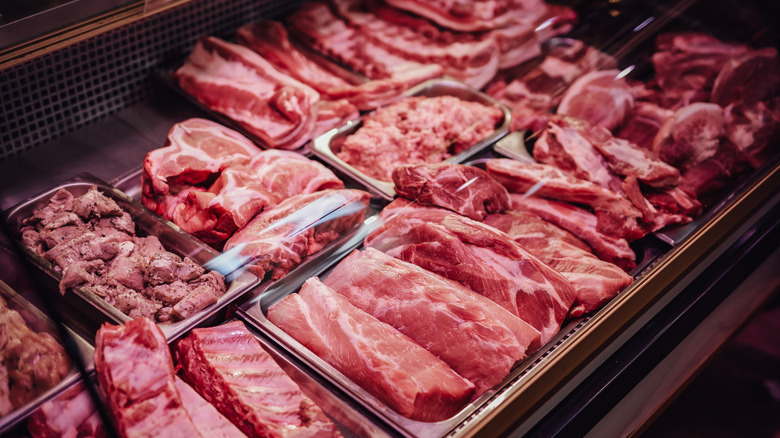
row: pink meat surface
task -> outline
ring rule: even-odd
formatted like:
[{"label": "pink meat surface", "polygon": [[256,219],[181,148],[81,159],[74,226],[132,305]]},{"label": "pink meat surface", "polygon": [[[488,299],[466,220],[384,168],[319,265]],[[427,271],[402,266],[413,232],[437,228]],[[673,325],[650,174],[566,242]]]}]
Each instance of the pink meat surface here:
[{"label": "pink meat surface", "polygon": [[575,297],[575,293],[570,283],[558,273],[527,252],[504,233],[481,223],[441,209],[411,209],[400,210],[392,217],[383,216],[387,220],[366,237],[364,244],[458,282],[488,298],[540,331],[542,344],[546,343],[559,329]]},{"label": "pink meat surface", "polygon": [[275,150],[258,151],[245,165],[232,167],[225,169],[207,191],[194,191],[174,211],[173,221],[184,230],[210,243],[222,242],[231,236],[237,230],[242,228],[259,212],[295,195],[312,193],[321,190],[343,188],[343,182],[330,170],[323,165],[294,152]]},{"label": "pink meat surface", "polygon": [[234,438],[247,437],[237,427],[226,418],[211,404],[202,397],[189,385],[176,375],[175,382],[176,388],[178,390],[185,408],[192,419],[197,429],[205,436],[219,438]]},{"label": "pink meat surface", "polygon": [[392,105],[381,108],[364,119],[361,127],[353,134],[347,137],[336,154],[340,158],[368,176],[385,181],[392,181],[392,173],[396,166],[407,164],[438,163],[467,149],[492,134],[504,116],[499,108],[462,100],[452,96],[428,97],[419,96],[406,98]]},{"label": "pink meat surface", "polygon": [[259,150],[253,143],[240,134],[219,124],[204,119],[192,118],[175,124],[169,132],[165,146],[147,153],[143,163],[143,202],[147,207],[169,219],[173,216],[166,214],[169,209],[164,207],[167,197],[176,195],[181,189],[204,182],[231,166],[247,163]]},{"label": "pink meat surface", "polygon": [[258,215],[243,228],[237,232],[225,243],[223,256],[234,264],[236,268],[248,264],[251,271],[261,278],[270,272],[273,279],[281,278],[300,263],[304,257],[315,253],[331,242],[363,221],[370,197],[365,191],[347,189],[319,191],[311,194],[301,194],[289,198],[275,207]]},{"label": "pink meat surface", "polygon": [[577,296],[566,318],[574,318],[598,309],[633,282],[633,278],[617,266],[597,258],[585,244],[566,231],[532,214],[521,211],[511,211],[504,214],[494,214],[487,217],[484,223],[505,232],[525,249],[561,274],[572,283]]},{"label": "pink meat surface", "polygon": [[658,132],[653,142],[653,153],[665,162],[670,164],[683,171],[714,156],[725,133],[726,123],[723,110],[720,106],[712,103],[695,103],[678,109],[671,118],[666,121]]},{"label": "pink meat surface", "polygon": [[397,329],[451,366],[458,373],[476,385],[476,397],[503,381],[517,362],[523,359],[539,346],[539,332],[493,302],[457,284],[405,261],[396,259],[369,246],[365,251],[353,251],[348,257],[341,261],[323,283],[348,299],[352,304]]},{"label": "pink meat surface", "polygon": [[297,148],[310,139],[316,118],[316,104],[319,100],[319,94],[313,89],[278,71],[269,63],[251,49],[212,37],[205,37],[198,41],[185,64],[172,74],[181,87],[211,109],[228,116],[272,148],[289,149]]},{"label": "pink meat surface", "polygon": [[184,378],[200,395],[249,437],[281,437],[304,436],[336,437],[340,435],[336,427],[319,407],[309,398],[304,395],[296,383],[286,374],[240,321],[236,321],[212,327],[193,329],[188,336],[177,341],[174,346],[175,356]]},{"label": "pink meat surface", "polygon": [[656,134],[665,121],[674,115],[674,111],[659,106],[653,103],[641,101],[637,102],[628,118],[622,127],[617,131],[615,135],[620,138],[625,139],[635,144],[643,149],[651,150],[653,140]]},{"label": "pink meat surface", "polygon": [[463,408],[474,392],[474,385],[456,373],[444,362],[389,325],[382,322],[351,304],[348,300],[323,284],[317,278],[310,278],[298,293],[289,295],[269,308],[267,317],[272,322],[369,393],[403,416],[416,420],[432,422],[447,419]]},{"label": "pink meat surface", "polygon": [[554,201],[532,196],[510,194],[513,209],[529,212],[570,232],[587,243],[592,248],[594,253],[602,260],[613,263],[627,271],[633,269],[636,265],[636,256],[626,240],[602,233],[598,229],[596,216],[586,210],[564,202]]},{"label": "pink meat surface", "polygon": [[601,126],[611,131],[622,125],[633,108],[634,102],[634,92],[632,88],[622,76],[620,70],[611,69],[587,73],[574,81],[564,94],[557,109],[556,114],[574,117],[585,120],[594,125]]},{"label": "pink meat surface", "polygon": [[442,207],[476,220],[482,220],[490,213],[495,213],[505,210],[509,205],[509,199],[507,190],[484,171],[476,167],[457,164],[443,164],[409,165],[397,167],[393,172],[392,177],[395,184],[395,190],[399,195],[423,205]]},{"label": "pink meat surface", "polygon": [[507,26],[524,13],[533,13],[533,8],[545,8],[545,4],[540,0],[536,0],[524,2],[517,2],[509,0],[491,0],[474,3],[459,1],[450,1],[388,0],[389,4],[427,18],[446,28],[455,30],[468,32],[493,29]]},{"label": "pink meat surface", "polygon": [[117,431],[123,437],[148,436],[179,436],[198,437],[202,436],[184,407],[174,380],[175,374],[171,356],[165,336],[156,324],[148,318],[138,318],[121,325],[103,324],[96,334],[95,357],[95,367],[100,387],[106,397],[108,407],[113,417]]},{"label": "pink meat surface", "polygon": [[[258,53],[280,70],[317,90],[326,99],[345,99],[361,110],[371,110],[395,100],[407,89],[428,77],[424,77],[408,80],[399,72],[388,78],[365,81],[359,81],[354,77],[345,78],[333,72],[339,69],[323,59],[318,62],[314,61],[292,43],[283,24],[276,22],[266,20],[242,27],[238,31],[238,40]],[[322,108],[318,113],[318,121],[322,119]]]},{"label": "pink meat surface", "polygon": [[59,437],[96,438],[103,438],[108,436],[104,425],[100,419],[96,408],[88,391],[83,385],[83,383],[79,383],[44,403],[27,418],[27,426],[32,438],[55,438]]}]

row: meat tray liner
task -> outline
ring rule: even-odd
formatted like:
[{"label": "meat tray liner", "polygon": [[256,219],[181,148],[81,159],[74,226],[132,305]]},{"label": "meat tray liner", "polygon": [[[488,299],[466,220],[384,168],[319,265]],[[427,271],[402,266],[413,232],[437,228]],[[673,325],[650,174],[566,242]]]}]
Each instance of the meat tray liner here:
[{"label": "meat tray liner", "polygon": [[[80,381],[81,375],[75,363],[71,360],[71,367],[67,375],[60,382],[25,405],[0,418],[0,436],[2,436],[28,417],[43,403],[53,398]],[[50,334],[60,341],[57,328],[53,321],[31,303],[5,283],[0,280],[0,295],[7,303],[9,308],[17,311],[32,330],[36,332],[45,332]],[[94,369],[93,356],[94,348],[82,337],[67,328],[66,330],[77,348],[83,361],[86,365],[88,371]]]},{"label": "meat tray liner", "polygon": [[[468,149],[445,160],[449,163],[462,163],[494,144],[507,134],[511,120],[511,112],[506,106],[493,98],[470,87],[458,81],[446,79],[433,79],[422,83],[410,89],[404,93],[404,97],[419,96],[429,97],[448,96],[453,96],[463,100],[475,102],[501,109],[503,116],[501,123],[495,128],[494,132]],[[362,126],[362,117],[355,121],[351,121],[340,128],[334,129],[314,139],[312,143],[312,154],[340,171],[348,175],[367,188],[370,192],[387,200],[392,200],[395,195],[394,184],[390,181],[384,181],[371,177],[360,171],[336,156],[340,144]]]},{"label": "meat tray liner", "polygon": [[[137,236],[155,235],[167,250],[181,257],[189,257],[196,263],[209,268],[208,263],[221,254],[197,239],[182,231],[175,224],[163,219],[120,191],[90,174],[82,174],[19,204],[3,213],[4,219],[14,234],[11,238],[21,241],[19,232],[24,219],[31,216],[37,207],[46,203],[61,188],[67,189],[77,196],[84,194],[93,186],[118,203],[121,208],[130,213],[137,229]],[[227,291],[216,302],[182,321],[158,324],[170,343],[194,326],[213,315],[252,288],[258,286],[261,280],[247,271],[222,272],[226,278]],[[78,287],[73,292],[88,306],[97,310],[111,322],[120,324],[132,319],[100,298],[86,287]],[[23,252],[35,265],[59,283],[61,276],[55,272],[51,263],[25,247]]]}]

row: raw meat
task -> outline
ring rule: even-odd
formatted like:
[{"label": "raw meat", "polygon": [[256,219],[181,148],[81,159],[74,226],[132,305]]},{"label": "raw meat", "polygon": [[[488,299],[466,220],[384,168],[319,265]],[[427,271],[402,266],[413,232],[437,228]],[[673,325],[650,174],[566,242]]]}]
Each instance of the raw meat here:
[{"label": "raw meat", "polygon": [[780,140],[780,99],[776,99],[779,109],[772,109],[770,104],[759,102],[752,103],[739,102],[728,105],[724,110],[724,115],[726,122],[726,138],[736,146],[752,167],[757,168],[765,162],[773,155],[777,153]]},{"label": "raw meat", "polygon": [[683,171],[714,156],[725,133],[725,118],[721,107],[712,103],[695,103],[676,110],[672,118],[668,119],[657,133],[653,143],[653,151],[659,158]]},{"label": "raw meat", "polygon": [[366,247],[372,247],[458,282],[488,298],[540,331],[542,345],[550,340],[559,329],[575,297],[573,287],[566,279],[523,249],[504,233],[481,223],[441,209],[405,209],[391,217],[384,214],[385,222],[370,233],[363,242]]},{"label": "raw meat", "polygon": [[440,162],[469,148],[492,134],[503,118],[503,113],[499,108],[459,99],[453,96],[427,97],[418,96],[406,98],[392,105],[379,109],[374,113],[364,118],[362,126],[353,134],[349,135],[336,153],[338,157],[370,177],[385,181],[392,181],[392,171],[399,165]]},{"label": "raw meat", "polygon": [[57,384],[66,377],[71,368],[69,360],[64,348],[49,333],[32,331],[19,312],[10,308],[4,299],[0,296],[0,417],[22,407]]},{"label": "raw meat", "polygon": [[99,383],[115,422],[116,429],[122,437],[148,436],[177,436],[198,437],[202,436],[184,407],[174,381],[175,374],[169,348],[164,335],[157,325],[147,318],[138,318],[119,326],[104,324],[96,333],[95,358],[95,368]]},{"label": "raw meat", "polygon": [[156,236],[135,237],[135,225],[129,213],[122,210],[116,202],[99,191],[95,186],[79,197],[62,188],[51,198],[49,203],[38,208],[32,217],[24,219],[21,231],[25,245],[52,263],[55,271],[61,275],[60,290],[63,294],[76,287],[86,288],[131,318],[143,316],[153,318],[158,322],[170,322],[184,319],[218,300],[226,291],[224,276],[217,271],[207,271],[187,257],[182,258],[166,250]]},{"label": "raw meat", "polygon": [[525,249],[561,274],[570,281],[575,289],[577,297],[569,310],[567,318],[573,318],[595,311],[632,283],[633,279],[617,266],[597,258],[586,245],[566,231],[534,215],[520,211],[511,211],[504,214],[492,214],[485,219],[484,223],[505,232]]},{"label": "raw meat", "polygon": [[166,198],[177,194],[182,188],[205,182],[225,169],[232,166],[247,163],[259,150],[253,143],[240,134],[219,124],[204,119],[194,118],[177,123],[170,129],[165,146],[147,153],[143,163],[143,204],[165,218],[172,218],[172,213],[168,213],[171,207],[166,207]]},{"label": "raw meat", "polygon": [[656,74],[652,84],[661,90],[657,95],[660,105],[667,108],[676,109],[697,102],[705,102],[710,100],[710,95],[715,79],[723,67],[730,59],[748,52],[749,48],[743,45],[725,43],[709,35],[697,33],[661,34],[656,41],[657,51],[651,56]]},{"label": "raw meat", "polygon": [[594,125],[601,126],[611,131],[623,124],[634,105],[634,93],[631,87],[622,76],[620,70],[612,69],[586,73],[573,82],[562,97],[556,113],[585,120]]},{"label": "raw meat", "polygon": [[233,270],[248,264],[248,269],[261,279],[269,272],[272,279],[279,279],[300,263],[303,258],[316,252],[363,221],[370,197],[366,192],[358,190],[342,189],[340,190],[326,190],[308,194],[297,195],[287,199],[272,209],[265,211],[258,215],[243,228],[234,234],[225,244],[223,257],[229,258]]},{"label": "raw meat", "polygon": [[457,164],[443,164],[407,165],[398,167],[393,171],[392,176],[395,186],[396,193],[420,204],[445,208],[463,215],[475,220],[482,220],[490,213],[495,213],[505,210],[509,205],[509,199],[507,190],[482,170],[476,167]]},{"label": "raw meat", "polygon": [[[253,49],[280,70],[317,90],[323,98],[334,99],[345,99],[361,110],[371,110],[395,100],[407,89],[428,78],[424,76],[405,78],[404,75],[397,74],[390,78],[371,80],[367,82],[356,82],[343,77],[333,72],[339,68],[324,61],[315,62],[291,43],[287,31],[281,23],[265,20],[260,22],[242,27],[237,32],[239,42]],[[323,119],[323,108],[318,110],[318,122]]]},{"label": "raw meat", "polygon": [[463,408],[473,394],[474,385],[457,374],[444,362],[395,329],[354,306],[346,299],[321,283],[317,278],[310,278],[298,293],[289,295],[268,309],[268,319],[358,385],[401,415],[415,420],[432,422],[447,419]]},{"label": "raw meat", "polygon": [[34,412],[30,416],[27,421],[28,430],[33,438],[56,438],[60,437],[87,438],[104,438],[108,436],[105,426],[102,422],[88,390],[84,387],[83,383],[79,383],[52,399],[45,402]]},{"label": "raw meat", "polygon": [[483,296],[412,264],[388,256],[368,245],[364,251],[355,250],[338,264],[323,283],[345,297],[352,304],[383,322],[391,325],[448,364],[459,374],[476,385],[475,398],[501,382],[516,363],[538,348],[540,340],[540,332]]},{"label": "raw meat", "polygon": [[711,101],[723,107],[733,103],[744,102],[750,103],[767,100],[780,95],[780,62],[776,48],[766,48],[759,50],[752,50],[746,54],[729,59],[721,69],[714,81],[711,97]]},{"label": "raw meat", "polygon": [[343,126],[348,122],[358,119],[360,113],[356,106],[345,99],[340,99],[336,100],[320,100],[318,103],[318,108],[317,112],[318,116],[312,134],[313,139],[333,129]]},{"label": "raw meat", "polygon": [[626,240],[605,234],[598,230],[596,216],[586,210],[567,203],[549,200],[533,196],[510,194],[513,209],[529,212],[570,232],[587,243],[592,248],[594,253],[601,259],[615,264],[626,271],[633,269],[636,265],[636,256]]},{"label": "raw meat", "polygon": [[297,36],[311,45],[319,52],[334,59],[373,80],[389,78],[402,81],[410,85],[419,83],[425,80],[441,76],[443,71],[440,65],[415,62],[393,54],[371,41],[358,30],[350,26],[342,19],[336,16],[328,5],[314,0],[303,5],[288,17],[289,28]]},{"label": "raw meat", "polygon": [[652,150],[653,139],[665,121],[673,116],[674,111],[659,106],[650,102],[638,101],[635,105],[625,124],[616,132],[615,136],[624,139],[646,150]]},{"label": "raw meat", "polygon": [[250,49],[212,37],[204,37],[198,41],[186,62],[173,75],[183,89],[212,110],[226,115],[257,137],[270,148],[292,149],[297,148],[310,139],[317,116],[316,111],[319,94],[309,87],[276,70],[272,65]]},{"label": "raw meat", "polygon": [[225,169],[207,191],[190,193],[186,199],[174,209],[173,221],[184,230],[210,243],[222,242],[231,236],[237,230],[244,227],[254,216],[265,208],[272,207],[292,196],[327,189],[344,188],[343,182],[323,165],[294,152],[275,150],[267,150],[256,153],[246,165],[232,167]]},{"label": "raw meat", "polygon": [[179,393],[185,409],[192,419],[195,426],[205,437],[226,438],[234,438],[247,437],[241,431],[226,418],[211,404],[199,395],[196,391],[180,378],[176,376],[175,381],[175,385]]},{"label": "raw meat", "polygon": [[174,354],[184,378],[201,395],[243,432],[251,437],[272,437],[305,436],[335,437],[340,435],[334,424],[314,402],[303,394],[297,384],[289,378],[240,320],[212,327],[193,329],[188,336],[177,341],[174,346]]},{"label": "raw meat", "polygon": [[387,3],[397,8],[406,10],[431,20],[443,27],[455,30],[469,32],[506,27],[525,14],[533,14],[535,9],[544,9],[546,5],[540,0],[535,0],[523,2],[517,2],[509,0],[493,0],[477,2],[451,1],[387,0]]},{"label": "raw meat", "polygon": [[536,66],[518,77],[507,73],[499,74],[486,89],[486,93],[506,104],[512,111],[512,121],[510,129],[516,131],[527,129],[539,132],[546,124],[546,113],[550,112],[559,102],[563,93],[570,84],[583,74],[601,68],[608,68],[616,63],[613,59],[578,40],[567,40],[566,44],[557,46]]}]

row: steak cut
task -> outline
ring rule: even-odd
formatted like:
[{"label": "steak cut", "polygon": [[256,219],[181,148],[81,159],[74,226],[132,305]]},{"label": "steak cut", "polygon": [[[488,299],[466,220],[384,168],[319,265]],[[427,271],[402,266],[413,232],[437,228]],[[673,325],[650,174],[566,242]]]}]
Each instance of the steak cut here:
[{"label": "steak cut", "polygon": [[184,407],[174,379],[175,375],[171,356],[165,336],[156,324],[148,318],[138,318],[121,325],[103,324],[96,334],[95,357],[95,367],[100,387],[105,396],[117,430],[122,437],[148,436],[179,436],[198,437],[202,436]]},{"label": "steak cut", "polygon": [[400,332],[351,304],[348,300],[320,282],[317,278],[309,278],[298,293],[289,295],[268,309],[268,319],[359,386],[397,412],[410,419],[431,422],[447,419],[463,408],[474,392],[474,385],[453,371],[448,365]]},{"label": "steak cut", "polygon": [[586,73],[573,82],[563,95],[556,111],[557,114],[583,119],[594,125],[601,126],[611,131],[622,125],[634,106],[634,92],[629,84],[621,75],[621,71],[616,69],[610,69]]},{"label": "steak cut", "polygon": [[295,149],[310,139],[316,119],[316,105],[319,100],[319,94],[311,88],[278,71],[268,62],[249,48],[211,37],[204,37],[198,41],[184,64],[172,74],[183,89],[211,109],[229,117],[257,137],[270,148]]},{"label": "steak cut", "polygon": [[629,245],[626,239],[614,237],[600,232],[597,225],[598,220],[594,214],[574,205],[563,202],[555,201],[533,196],[510,194],[511,203],[513,209],[529,212],[570,232],[587,243],[593,250],[594,254],[602,260],[613,263],[626,271],[633,269],[636,265],[636,255]]},{"label": "steak cut", "polygon": [[437,163],[468,149],[493,133],[503,118],[503,112],[498,108],[449,96],[429,97],[418,96],[405,98],[389,106],[381,108],[364,118],[362,126],[353,134],[347,137],[335,155],[369,177],[392,182],[392,172],[398,165],[409,164]]},{"label": "steak cut", "polygon": [[557,272],[530,254],[505,234],[492,227],[442,209],[424,208],[403,209],[393,216],[381,215],[386,220],[366,237],[363,245],[381,250],[389,255],[414,264],[453,280],[490,299],[541,332],[541,344],[547,343],[559,329],[575,297],[575,292],[571,284]]},{"label": "steak cut", "polygon": [[476,167],[457,164],[440,163],[440,164],[408,165],[397,167],[392,174],[396,192],[400,195],[421,205],[442,207],[481,222],[489,213],[501,212],[509,207],[509,196],[506,188],[493,179],[484,171]]},{"label": "steak cut", "polygon": [[338,264],[323,283],[345,297],[352,304],[397,329],[451,366],[457,373],[474,383],[477,397],[500,383],[509,373],[513,366],[538,348],[540,332],[495,303],[457,284],[412,264],[389,256],[369,246],[363,251],[355,250]]},{"label": "steak cut", "polygon": [[521,211],[512,211],[507,213],[490,215],[485,219],[484,223],[505,232],[525,249],[564,276],[574,287],[577,297],[569,310],[567,318],[575,318],[598,309],[633,282],[633,278],[617,266],[609,262],[598,259],[582,241],[558,227],[534,215]]},{"label": "steak cut", "polygon": [[336,427],[320,408],[309,398],[303,394],[297,384],[286,374],[240,321],[236,321],[212,327],[193,329],[190,334],[176,342],[173,348],[176,361],[185,380],[201,395],[243,432],[250,437],[327,436],[333,437],[341,436]]},{"label": "steak cut", "polygon": [[173,218],[166,204],[166,198],[176,195],[181,189],[207,181],[228,167],[247,163],[260,149],[242,135],[217,123],[198,118],[192,118],[173,125],[168,134],[166,143],[163,147],[147,153],[143,161],[142,200],[144,205],[167,219]]},{"label": "steak cut", "polygon": [[273,208],[258,215],[243,228],[234,234],[225,244],[222,258],[235,265],[231,267],[231,271],[247,264],[249,270],[261,279],[269,272],[272,279],[278,279],[284,276],[292,269],[300,264],[304,257],[314,254],[326,245],[362,222],[371,197],[366,192],[352,189],[318,191],[314,193],[297,195],[287,199]]}]

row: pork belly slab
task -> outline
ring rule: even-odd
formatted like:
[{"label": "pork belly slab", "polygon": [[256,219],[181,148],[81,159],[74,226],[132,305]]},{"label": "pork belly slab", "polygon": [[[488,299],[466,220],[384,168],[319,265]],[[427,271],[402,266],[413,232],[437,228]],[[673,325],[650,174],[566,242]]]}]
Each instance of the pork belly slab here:
[{"label": "pork belly slab", "polygon": [[318,406],[303,394],[295,382],[289,378],[240,321],[236,321],[214,327],[193,329],[188,336],[177,341],[174,346],[174,354],[185,380],[192,385],[194,389],[249,437],[328,436],[333,437],[341,436],[336,427]]},{"label": "pork belly slab", "polygon": [[462,286],[412,264],[389,256],[368,246],[365,251],[354,251],[338,265],[324,281],[326,285],[347,298],[352,304],[397,329],[450,365],[455,371],[476,385],[476,397],[502,381],[517,362],[523,359],[539,346],[539,331],[488,299]]},{"label": "pork belly slab", "polygon": [[574,318],[596,310],[633,282],[633,278],[615,264],[598,259],[582,241],[558,227],[532,214],[520,211],[510,211],[506,213],[491,214],[483,222],[505,232],[525,249],[561,274],[572,283],[577,296],[568,313],[568,318]]},{"label": "pork belly slab", "polygon": [[438,164],[408,165],[397,167],[392,174],[396,192],[400,195],[421,205],[442,207],[476,220],[483,220],[488,214],[502,211],[509,207],[509,197],[506,188],[493,179],[483,170],[473,166],[445,163]]},{"label": "pork belly slab", "polygon": [[317,278],[310,278],[298,293],[289,295],[269,308],[267,316],[269,320],[368,392],[403,416],[419,421],[440,421],[450,417],[464,407],[474,393],[474,385],[456,373],[447,364],[394,328],[351,304],[348,300],[320,282]]},{"label": "pork belly slab", "polygon": [[183,89],[211,109],[231,118],[271,148],[295,149],[310,139],[316,118],[316,105],[321,97],[315,90],[280,72],[260,56],[248,48],[212,37],[204,37],[198,41],[185,63],[173,75]]},{"label": "pork belly slab", "polygon": [[95,366],[100,387],[104,393],[118,433],[123,437],[179,436],[196,437],[202,436],[184,406],[180,395],[175,385],[173,364],[166,339],[159,327],[148,318],[138,318],[121,325],[104,324],[96,333]]},{"label": "pork belly slab", "polygon": [[366,237],[364,244],[458,282],[488,298],[540,331],[542,344],[546,343],[559,329],[575,297],[575,292],[570,282],[521,247],[504,233],[481,223],[442,209],[428,208],[392,209],[388,211],[398,211],[396,215],[383,214],[384,222]]}]

